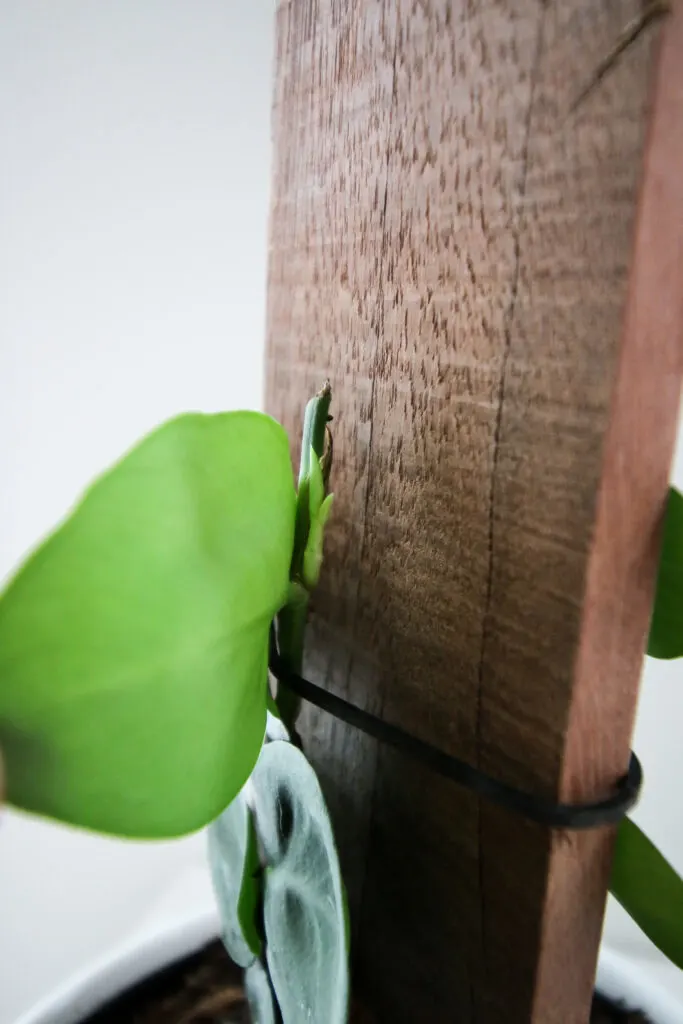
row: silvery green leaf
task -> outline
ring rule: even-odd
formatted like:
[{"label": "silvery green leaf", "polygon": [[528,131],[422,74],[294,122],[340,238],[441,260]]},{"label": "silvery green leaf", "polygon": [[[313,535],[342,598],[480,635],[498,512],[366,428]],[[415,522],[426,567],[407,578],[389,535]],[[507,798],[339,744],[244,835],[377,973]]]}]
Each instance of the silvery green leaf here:
[{"label": "silvery green leaf", "polygon": [[289,733],[281,718],[270,710],[267,710],[266,731],[266,737],[268,741],[289,741],[290,737]]},{"label": "silvery green leaf", "polygon": [[251,1016],[252,1024],[278,1024],[280,1019],[267,970],[258,958],[246,970],[244,976],[244,985]]},{"label": "silvery green leaf", "polygon": [[331,824],[316,774],[302,753],[291,744],[275,741],[264,747],[251,779],[255,822],[267,866],[264,881],[264,917],[267,965],[284,1024],[344,1024],[347,1018],[349,980],[344,897],[339,865]]},{"label": "silvery green leaf", "polygon": [[244,968],[252,964],[261,951],[261,942],[256,927],[256,911],[261,895],[261,887],[257,872],[259,867],[252,818],[243,789],[220,816],[208,828],[208,852],[213,884],[220,914],[222,937],[226,950],[235,963]]}]

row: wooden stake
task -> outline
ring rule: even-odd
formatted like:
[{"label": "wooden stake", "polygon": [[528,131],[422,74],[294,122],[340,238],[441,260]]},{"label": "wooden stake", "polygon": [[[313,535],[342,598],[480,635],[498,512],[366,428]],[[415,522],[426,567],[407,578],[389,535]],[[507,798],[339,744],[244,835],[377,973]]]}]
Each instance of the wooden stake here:
[{"label": "wooden stake", "polygon": [[[513,784],[546,794],[594,798],[624,770],[656,565],[656,529],[665,496],[681,375],[681,206],[682,76],[672,55],[681,45],[681,8],[665,21],[638,217],[636,211],[657,28],[640,36],[568,120],[572,100],[639,7],[635,0],[616,5],[512,0],[283,0],[278,7],[266,406],[298,438],[305,399],[329,375],[334,393],[335,505],[304,671],[315,681]],[[379,1020],[507,1024],[582,1024],[586,1022],[612,841],[609,833],[563,839],[494,809],[310,708],[301,728],[334,811],[353,914],[356,977]]]}]

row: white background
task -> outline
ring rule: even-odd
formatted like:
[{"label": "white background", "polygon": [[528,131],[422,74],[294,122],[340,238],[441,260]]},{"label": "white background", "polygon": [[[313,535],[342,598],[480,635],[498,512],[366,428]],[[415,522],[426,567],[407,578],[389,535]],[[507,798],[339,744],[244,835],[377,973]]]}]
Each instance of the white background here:
[{"label": "white background", "polygon": [[[114,3],[79,0],[1,0],[0,7],[0,554],[1,577],[65,511],[90,478],[152,426],[181,410],[258,407],[261,399],[264,324],[274,6],[267,0],[130,0]],[[164,845],[138,845],[88,836],[6,812],[0,814],[0,1022],[6,1024],[80,965],[104,951],[144,919],[205,860],[203,836]]]},{"label": "white background", "polygon": [[[62,515],[89,479],[150,427],[179,410],[259,406],[264,325],[273,17],[270,0],[131,0],[114,4],[79,0],[2,0],[0,7],[0,525],[0,577]],[[169,844],[139,845],[88,836],[4,811],[0,820],[0,1024],[8,1024],[61,981],[139,926],[176,890],[182,904],[183,880],[192,876],[196,901],[209,901],[202,836]],[[648,664],[635,740],[648,776],[645,797],[636,817],[683,870],[683,809],[678,798],[678,736],[683,717],[683,682],[678,664]],[[647,946],[620,913],[611,915],[607,935],[613,946],[647,952]],[[683,461],[674,475],[683,484]]]}]

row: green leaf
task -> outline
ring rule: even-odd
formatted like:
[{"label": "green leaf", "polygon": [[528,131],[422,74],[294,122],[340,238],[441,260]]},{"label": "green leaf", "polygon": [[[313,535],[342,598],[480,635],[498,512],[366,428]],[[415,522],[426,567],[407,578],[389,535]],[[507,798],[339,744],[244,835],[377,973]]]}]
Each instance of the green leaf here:
[{"label": "green leaf", "polygon": [[261,872],[253,819],[247,804],[243,790],[217,819],[210,824],[208,831],[208,852],[213,884],[220,915],[222,939],[228,954],[237,965],[247,968],[260,953],[262,944],[257,925],[257,913],[262,896]]},{"label": "green leaf", "polygon": [[25,563],[0,598],[0,745],[5,761],[8,799],[17,806],[94,830],[134,837],[170,837],[197,829],[217,816],[240,791],[259,754],[265,730],[269,625],[286,598],[294,527],[295,497],[287,438],[281,427],[263,414],[243,412],[213,415],[185,414],[155,430],[89,489],[74,512]]},{"label": "green leaf", "polygon": [[329,494],[321,504],[317,516],[317,520],[321,528],[324,528],[330,516],[334,499],[334,494]]},{"label": "green leaf", "polygon": [[264,881],[264,917],[267,963],[284,1024],[299,1024],[304,1021],[344,1024],[347,1018],[349,986],[345,898],[331,824],[315,772],[301,752],[291,744],[277,741],[265,745],[252,777],[253,808],[257,831],[267,865]]},{"label": "green leaf", "polygon": [[302,580],[308,590],[312,590],[318,585],[323,559],[324,537],[324,528],[331,512],[334,495],[330,494],[322,502],[318,508],[315,517],[311,516],[310,530],[303,558]]},{"label": "green leaf", "polygon": [[317,516],[325,496],[325,485],[319,459],[316,455],[315,451],[311,449],[309,461],[309,512],[310,520],[313,521]]},{"label": "green leaf", "polygon": [[612,894],[653,943],[679,968],[683,968],[683,881],[654,845],[632,820],[626,818],[621,823],[618,831],[610,887]]},{"label": "green leaf", "polygon": [[298,483],[299,487],[310,474],[311,457],[320,459],[323,455],[325,444],[325,431],[329,416],[329,410],[331,402],[331,390],[329,382],[325,382],[321,389],[309,401],[306,406],[304,417],[300,466]]},{"label": "green leaf", "polygon": [[249,810],[247,821],[247,839],[242,878],[239,893],[237,908],[237,914],[242,932],[251,950],[259,955],[262,947],[262,943],[257,923],[261,902],[261,880],[262,870],[259,858],[257,838],[252,814]]},{"label": "green leaf", "polygon": [[331,400],[331,388],[327,381],[313,398],[309,400],[305,410],[298,485],[294,548],[292,559],[292,579],[299,579],[302,569],[303,555],[309,532],[311,499],[309,495],[311,475],[317,470],[325,492],[325,481],[320,461],[325,451],[325,438]]},{"label": "green leaf", "polygon": [[670,659],[683,656],[683,494],[671,487],[667,505],[655,600],[648,643],[648,655],[660,659]]}]

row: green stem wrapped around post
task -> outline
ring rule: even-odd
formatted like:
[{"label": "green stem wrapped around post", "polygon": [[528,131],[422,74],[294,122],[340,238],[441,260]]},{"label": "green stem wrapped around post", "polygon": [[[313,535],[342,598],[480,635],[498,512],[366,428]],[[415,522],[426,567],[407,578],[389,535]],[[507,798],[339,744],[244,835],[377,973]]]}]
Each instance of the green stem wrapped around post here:
[{"label": "green stem wrapped around post", "polygon": [[[304,637],[311,591],[317,583],[322,553],[322,533],[331,505],[331,495],[326,496],[332,453],[331,438],[328,427],[331,392],[329,381],[307,404],[304,420],[296,510],[294,547],[290,572],[290,587],[288,600],[277,616],[277,626],[279,651],[289,670],[295,674],[302,673]],[[283,722],[296,738],[295,724],[301,700],[284,686],[278,686],[277,705]]]}]

